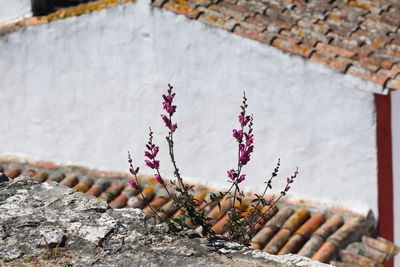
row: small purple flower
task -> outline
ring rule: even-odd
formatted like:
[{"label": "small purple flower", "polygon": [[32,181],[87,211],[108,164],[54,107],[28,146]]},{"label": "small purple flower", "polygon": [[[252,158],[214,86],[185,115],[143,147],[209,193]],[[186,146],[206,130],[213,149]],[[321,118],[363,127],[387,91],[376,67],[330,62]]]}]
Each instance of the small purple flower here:
[{"label": "small purple flower", "polygon": [[249,146],[246,151],[245,146],[244,144],[240,144],[239,146],[240,152],[240,158],[239,158],[242,164],[245,165],[250,161],[250,157],[254,147],[253,146]]},{"label": "small purple flower", "polygon": [[130,180],[129,183],[130,186],[135,189],[138,189],[138,185],[136,181],[134,180]]},{"label": "small purple flower", "polygon": [[178,127],[176,123],[172,125],[171,122],[171,121],[166,115],[162,114],[161,116],[163,120],[164,121],[167,128],[169,128],[172,132],[176,132],[175,131]]},{"label": "small purple flower", "polygon": [[154,159],[156,157],[159,151],[159,147],[158,146],[154,146],[153,151]]},{"label": "small purple flower", "polygon": [[241,130],[237,131],[239,130],[233,129],[233,136],[236,140],[237,138],[237,141],[241,142],[243,137],[243,131]]},{"label": "small purple flower", "polygon": [[148,151],[145,151],[144,153],[145,157],[150,158],[148,159],[153,159],[154,158],[152,154]]},{"label": "small purple flower", "polygon": [[232,180],[234,180],[236,176],[236,172],[235,174],[234,170],[231,170],[227,171],[227,173],[228,177]]},{"label": "small purple flower", "polygon": [[157,182],[158,182],[163,185],[164,183],[164,182],[160,175],[158,174],[154,174],[154,176]]},{"label": "small purple flower", "polygon": [[158,160],[154,160],[153,163],[155,168],[158,169],[160,165],[159,166],[159,161]]},{"label": "small purple flower", "polygon": [[237,180],[237,182],[238,184],[244,181],[246,177],[246,174],[244,174],[240,176]]},{"label": "small purple flower", "polygon": [[149,167],[153,169],[158,169],[159,167],[159,161],[157,160],[149,161],[151,160],[145,160],[145,164]]},{"label": "small purple flower", "polygon": [[153,169],[154,167],[154,166],[153,162],[149,160],[145,160],[145,164],[149,167]]},{"label": "small purple flower", "polygon": [[245,152],[241,154],[240,159],[241,163],[244,165],[246,165],[250,160],[250,155]]},{"label": "small purple flower", "polygon": [[174,102],[173,101],[173,99],[175,95],[175,93],[174,93],[170,95],[165,96],[167,95],[162,95],[163,98],[165,102],[170,103]]},{"label": "small purple flower", "polygon": [[163,106],[164,110],[165,110],[171,115],[173,115],[176,111],[177,106],[173,105],[170,104],[172,103],[164,102],[163,101]]},{"label": "small purple flower", "polygon": [[254,141],[253,136],[252,134],[245,134],[246,138],[246,144],[247,146],[251,146],[252,145]]},{"label": "small purple flower", "polygon": [[166,126],[169,128],[171,127],[171,122],[169,118],[164,114],[161,115],[161,116]]},{"label": "small purple flower", "polygon": [[176,132],[174,131],[178,128],[177,123],[176,123],[172,125],[170,129],[172,132]]},{"label": "small purple flower", "polygon": [[251,117],[249,116],[245,116],[241,114],[240,116],[239,114],[239,121],[242,126],[242,127],[246,126],[249,121],[250,121]]}]

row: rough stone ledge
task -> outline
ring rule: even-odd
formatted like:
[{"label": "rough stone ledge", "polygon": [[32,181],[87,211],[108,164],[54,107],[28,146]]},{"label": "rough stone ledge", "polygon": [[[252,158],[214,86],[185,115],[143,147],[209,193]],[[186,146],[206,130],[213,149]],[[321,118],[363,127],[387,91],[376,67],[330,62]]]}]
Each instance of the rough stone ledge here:
[{"label": "rough stone ledge", "polygon": [[[59,264],[63,266],[211,266],[316,266],[329,266],[300,256],[291,254],[283,256],[277,256],[221,240],[211,242],[189,231],[178,235],[169,234],[164,224],[154,225],[144,222],[144,213],[138,209],[110,209],[104,201],[53,182],[40,184],[27,177],[22,176],[14,180],[0,182],[0,265],[12,266],[19,261],[30,262],[43,266],[53,266]],[[50,254],[54,258],[51,264],[43,262],[44,256]]]}]

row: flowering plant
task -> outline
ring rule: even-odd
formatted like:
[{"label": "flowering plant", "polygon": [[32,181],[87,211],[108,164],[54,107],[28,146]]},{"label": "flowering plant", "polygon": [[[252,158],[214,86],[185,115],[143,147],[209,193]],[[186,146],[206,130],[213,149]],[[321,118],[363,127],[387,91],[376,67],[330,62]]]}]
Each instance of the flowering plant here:
[{"label": "flowering plant", "polygon": [[[176,181],[168,181],[163,178],[160,171],[160,162],[157,158],[160,149],[153,141],[153,133],[150,127],[149,139],[144,152],[145,160],[145,165],[154,171],[154,178],[164,189],[172,201],[173,205],[179,210],[178,215],[166,221],[171,231],[177,231],[189,228],[201,229],[203,234],[209,237],[215,235],[211,222],[213,219],[207,216],[207,208],[218,206],[221,210],[221,202],[224,201],[230,204],[227,210],[228,217],[224,226],[228,229],[228,235],[231,241],[236,241],[242,244],[248,244],[256,233],[275,211],[277,202],[290,190],[290,185],[298,175],[298,169],[287,180],[286,185],[278,197],[266,200],[265,196],[268,189],[272,189],[272,179],[277,176],[280,165],[280,159],[269,180],[265,182],[265,188],[262,195],[256,195],[251,199],[246,199],[245,195],[239,185],[245,181],[247,176],[242,170],[250,161],[254,148],[253,115],[247,115],[247,98],[244,93],[240,113],[238,117],[239,129],[233,129],[233,137],[237,143],[237,162],[234,168],[227,171],[228,180],[231,185],[227,191],[209,194],[208,200],[195,196],[194,187],[184,183],[175,159],[174,144],[174,134],[178,128],[178,124],[173,121],[173,116],[178,108],[174,103],[175,94],[172,86],[168,84],[167,93],[162,95],[163,101],[162,105],[165,112],[161,117],[168,131],[166,138],[169,150],[169,154],[173,167]],[[139,168],[133,166],[132,155],[128,152],[129,171],[135,177],[130,182],[130,186],[136,189],[141,189],[138,177]],[[160,214],[164,211],[148,205],[155,217],[160,221],[165,220]],[[140,193],[143,199],[145,198],[144,194]]]}]

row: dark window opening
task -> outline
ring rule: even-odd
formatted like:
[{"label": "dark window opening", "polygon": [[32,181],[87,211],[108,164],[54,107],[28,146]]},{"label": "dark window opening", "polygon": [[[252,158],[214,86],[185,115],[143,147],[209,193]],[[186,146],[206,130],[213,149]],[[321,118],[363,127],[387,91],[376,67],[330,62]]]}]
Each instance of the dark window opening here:
[{"label": "dark window opening", "polygon": [[32,8],[32,12],[34,16],[42,16],[47,15],[55,11],[59,8],[74,6],[84,3],[90,2],[94,0],[31,0]]}]

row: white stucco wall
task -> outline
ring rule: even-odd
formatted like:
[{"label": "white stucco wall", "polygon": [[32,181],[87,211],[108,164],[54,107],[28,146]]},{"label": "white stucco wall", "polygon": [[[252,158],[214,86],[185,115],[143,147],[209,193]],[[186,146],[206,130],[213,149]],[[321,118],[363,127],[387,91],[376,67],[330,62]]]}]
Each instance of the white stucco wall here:
[{"label": "white stucco wall", "polygon": [[344,206],[362,212],[371,207],[376,214],[377,208],[375,117],[373,91],[378,91],[379,87],[280,51],[276,49],[165,11],[151,8],[147,0],[29,28],[0,38],[0,115],[2,123],[0,130],[0,153],[113,170],[127,170],[126,151],[131,148],[141,163],[149,124],[155,131],[155,142],[161,143],[161,168],[166,173],[171,173],[164,143],[165,129],[161,120],[161,95],[169,81],[176,87],[178,111],[176,118],[180,126],[176,135],[177,157],[181,171],[186,178],[214,186],[226,186],[226,171],[235,166],[236,146],[231,134],[236,122],[243,89],[247,92],[250,108],[255,117],[255,150],[252,160],[245,170],[248,175],[245,185],[248,189],[259,190],[275,165],[277,158],[282,158],[281,179],[274,184],[277,193],[282,187],[286,177],[299,165],[300,175],[290,194],[295,198],[311,199]]},{"label": "white stucco wall", "polygon": [[[400,244],[400,163],[399,165],[400,159],[400,91],[391,91],[391,102],[392,124],[392,140],[393,148],[392,152],[393,156],[393,186],[394,208],[394,231],[395,239],[394,237],[395,244]],[[395,266],[400,267],[400,254],[395,259]]]},{"label": "white stucco wall", "polygon": [[31,0],[0,0],[0,24],[13,21],[19,20],[25,17],[27,17],[31,16]]}]

